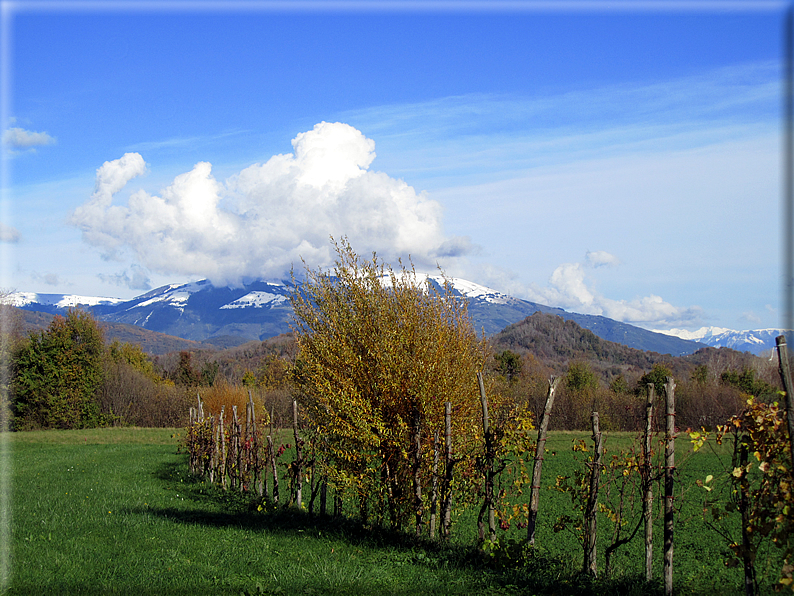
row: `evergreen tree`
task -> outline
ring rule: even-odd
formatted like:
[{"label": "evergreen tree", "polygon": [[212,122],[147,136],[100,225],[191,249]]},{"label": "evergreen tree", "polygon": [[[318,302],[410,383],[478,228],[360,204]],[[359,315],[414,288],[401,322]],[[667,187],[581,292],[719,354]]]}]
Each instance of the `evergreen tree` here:
[{"label": "evergreen tree", "polygon": [[46,331],[31,332],[27,340],[21,343],[14,352],[12,367],[12,394],[15,429],[50,428],[64,429],[94,427],[104,424],[96,394],[102,383],[104,343],[102,331],[91,315],[73,309],[66,317],[56,316]]}]

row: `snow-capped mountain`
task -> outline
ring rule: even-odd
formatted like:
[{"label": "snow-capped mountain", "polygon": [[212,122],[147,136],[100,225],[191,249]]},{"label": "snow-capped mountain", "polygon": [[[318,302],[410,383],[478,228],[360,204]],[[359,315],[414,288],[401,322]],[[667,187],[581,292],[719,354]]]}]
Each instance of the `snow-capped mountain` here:
[{"label": "snow-capped mountain", "polygon": [[713,347],[726,347],[740,351],[747,351],[759,355],[773,349],[776,345],[776,338],[784,333],[788,337],[787,342],[791,341],[790,332],[779,329],[742,330],[740,331],[713,326],[709,327],[703,327],[695,331],[688,331],[683,329],[657,330],[655,331],[687,340],[695,341]]},{"label": "snow-capped mountain", "polygon": [[[75,307],[89,311],[97,318],[106,322],[131,324],[181,338],[200,341],[222,338],[235,337],[237,341],[262,340],[291,330],[292,310],[288,299],[293,285],[290,281],[254,281],[237,288],[215,287],[207,280],[184,284],[169,284],[128,300],[21,293],[10,295],[9,302],[25,310],[62,314]],[[450,282],[456,295],[466,298],[470,315],[478,332],[487,335],[492,335],[538,311],[557,315],[567,320],[572,320],[601,338],[639,349],[664,354],[681,355],[693,353],[704,345],[668,334],[657,333],[599,316],[578,314],[512,297],[487,287],[460,278],[451,278]],[[440,291],[444,281],[442,276],[427,276],[430,286]]]},{"label": "snow-capped mountain", "polygon": [[50,307],[54,313],[65,309],[81,307],[92,307],[100,305],[114,305],[125,301],[121,299],[115,298],[82,296],[78,295],[56,294],[50,294],[27,292],[17,292],[11,294],[6,298],[5,303],[19,308],[24,308],[29,305],[37,305],[36,310],[47,312],[45,308]]}]

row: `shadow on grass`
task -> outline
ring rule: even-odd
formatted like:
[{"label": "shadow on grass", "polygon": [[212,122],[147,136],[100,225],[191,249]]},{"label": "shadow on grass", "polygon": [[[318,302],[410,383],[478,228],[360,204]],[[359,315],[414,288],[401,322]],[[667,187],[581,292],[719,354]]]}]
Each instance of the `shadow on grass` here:
[{"label": "shadow on grass", "polygon": [[[545,554],[541,548],[524,548],[521,557],[504,562],[489,556],[476,546],[435,541],[379,526],[363,527],[358,518],[322,516],[292,507],[277,507],[255,495],[229,490],[225,491],[187,474],[185,462],[169,462],[156,471],[155,476],[163,482],[166,489],[178,489],[188,506],[175,507],[128,509],[128,513],[153,515],[174,523],[198,525],[221,528],[232,527],[255,533],[264,532],[309,540],[319,538],[337,540],[366,551],[370,560],[377,561],[389,560],[397,564],[409,564],[425,567],[429,570],[442,567],[476,572],[490,587],[487,593],[619,596],[662,595],[663,588],[660,582],[647,582],[640,574],[612,579],[596,579],[578,571],[578,556],[567,560]],[[676,586],[676,594],[691,593],[684,587]]]}]

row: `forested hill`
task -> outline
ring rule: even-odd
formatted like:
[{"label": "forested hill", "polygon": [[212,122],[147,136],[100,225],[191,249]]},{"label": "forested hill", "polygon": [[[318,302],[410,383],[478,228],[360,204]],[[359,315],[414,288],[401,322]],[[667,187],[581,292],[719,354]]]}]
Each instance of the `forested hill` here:
[{"label": "forested hill", "polygon": [[491,337],[491,345],[495,351],[509,350],[520,355],[529,353],[555,373],[563,374],[572,361],[586,361],[607,381],[619,375],[650,370],[657,363],[664,363],[677,378],[689,378],[695,367],[704,364],[712,366],[719,364],[718,368],[728,367],[738,369],[749,368],[757,357],[750,354],[729,349],[704,347],[693,354],[679,357],[631,348],[622,344],[602,339],[589,330],[581,327],[576,322],[551,314],[538,312],[510,326]]}]

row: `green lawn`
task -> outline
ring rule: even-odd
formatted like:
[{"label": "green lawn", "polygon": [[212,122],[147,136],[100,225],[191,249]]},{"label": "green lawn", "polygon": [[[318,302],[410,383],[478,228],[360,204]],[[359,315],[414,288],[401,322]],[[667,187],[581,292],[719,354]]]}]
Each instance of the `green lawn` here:
[{"label": "green lawn", "polygon": [[[140,596],[159,594],[518,594],[629,594],[660,593],[659,581],[649,586],[639,579],[643,557],[641,539],[626,546],[616,560],[614,580],[593,582],[576,575],[583,555],[573,534],[554,533],[551,528],[556,516],[570,511],[569,496],[551,491],[542,492],[537,549],[524,568],[501,571],[490,567],[469,545],[475,534],[473,514],[459,517],[455,530],[456,540],[449,546],[415,545],[409,537],[359,529],[354,523],[318,521],[301,512],[260,513],[240,499],[187,477],[186,455],[176,452],[181,429],[105,429],[101,430],[16,433],[3,436],[0,455],[11,464],[11,576],[3,594],[126,594]],[[696,486],[684,495],[675,536],[676,593],[741,594],[741,569],[727,569],[721,561],[725,542],[704,526],[699,509],[706,492]],[[575,464],[570,449],[571,433],[555,433],[550,438],[543,485],[553,484],[555,475],[569,472]],[[699,452],[681,468],[681,479],[687,485],[718,470],[717,456]],[[658,523],[656,551],[657,577],[661,575],[661,527]],[[608,439],[607,448],[630,441],[625,434]],[[678,443],[681,461],[689,444],[683,440]],[[599,551],[602,558],[607,529],[604,525]]]}]

